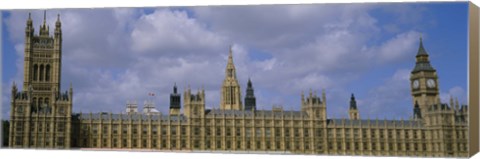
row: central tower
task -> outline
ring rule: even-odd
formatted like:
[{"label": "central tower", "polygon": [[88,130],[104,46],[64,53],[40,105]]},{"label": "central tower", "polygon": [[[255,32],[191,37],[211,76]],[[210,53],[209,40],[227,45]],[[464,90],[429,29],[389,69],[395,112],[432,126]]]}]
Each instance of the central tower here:
[{"label": "central tower", "polygon": [[230,47],[229,58],[228,56],[228,61],[225,72],[226,76],[223,82],[221,95],[221,99],[220,108],[224,110],[243,110],[243,106],[242,105],[240,87],[238,81],[236,77],[236,70],[233,62],[232,51],[232,47]]}]

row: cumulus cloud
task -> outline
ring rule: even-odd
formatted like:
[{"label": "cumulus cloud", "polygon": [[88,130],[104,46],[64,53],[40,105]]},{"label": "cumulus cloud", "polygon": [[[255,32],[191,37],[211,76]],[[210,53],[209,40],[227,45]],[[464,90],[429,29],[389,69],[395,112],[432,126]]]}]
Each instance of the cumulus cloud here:
[{"label": "cumulus cloud", "polygon": [[[127,100],[137,100],[141,106],[143,100],[148,100],[147,92],[155,92],[154,100],[159,110],[167,112],[169,102],[168,97],[175,82],[181,92],[189,86],[195,91],[203,86],[206,90],[207,107],[218,107],[220,96],[220,89],[224,74],[229,48],[231,46],[243,95],[248,78],[252,79],[259,107],[267,109],[276,104],[283,105],[287,108],[299,109],[300,91],[327,89],[328,111],[336,116],[345,115],[351,91],[347,86],[365,75],[369,70],[395,63],[410,62],[414,55],[419,33],[413,28],[397,27],[395,32],[388,36],[382,36],[386,31],[377,18],[370,12],[379,6],[370,4],[354,5],[328,5],[236,6],[223,6],[180,8],[162,8],[147,12],[142,9],[88,9],[53,10],[47,12],[47,22],[53,28],[57,13],[61,14],[63,34],[62,90],[72,83],[74,88],[74,111],[90,112],[107,111],[118,112],[123,111]],[[366,93],[358,100],[366,109],[360,111],[364,114],[386,113],[407,116],[394,111],[400,103],[409,103],[408,73],[404,70],[398,70],[389,80],[378,82],[384,84]],[[5,21],[6,29],[10,36],[9,41],[16,47],[18,75],[3,85],[9,86],[14,79],[18,83],[23,80],[23,30],[28,13],[24,11],[12,11]],[[43,19],[42,11],[32,11],[36,32]],[[258,58],[260,52],[267,54],[266,58]],[[411,111],[408,104],[401,112]]]},{"label": "cumulus cloud", "polygon": [[466,90],[463,88],[459,86],[455,86],[451,88],[446,92],[441,92],[440,97],[442,102],[450,104],[450,98],[457,99],[458,99],[460,105],[464,104],[468,104],[467,101],[467,97]]},{"label": "cumulus cloud", "polygon": [[361,114],[362,118],[367,117],[375,118],[394,117],[409,117],[411,114],[413,106],[412,107],[411,99],[409,81],[410,73],[411,69],[399,69],[389,78],[385,80],[382,84],[370,90],[367,97],[361,100],[360,98],[362,106],[359,106],[359,110]]},{"label": "cumulus cloud", "polygon": [[170,54],[178,54],[179,51],[184,51],[191,54],[200,52],[203,53],[213,53],[207,51],[222,49],[225,44],[225,38],[215,33],[208,31],[205,25],[192,18],[189,18],[186,11],[162,9],[158,10],[151,14],[141,16],[134,24],[134,28],[130,35],[132,40],[132,50],[139,53],[148,52],[158,55],[156,56],[164,56]]}]

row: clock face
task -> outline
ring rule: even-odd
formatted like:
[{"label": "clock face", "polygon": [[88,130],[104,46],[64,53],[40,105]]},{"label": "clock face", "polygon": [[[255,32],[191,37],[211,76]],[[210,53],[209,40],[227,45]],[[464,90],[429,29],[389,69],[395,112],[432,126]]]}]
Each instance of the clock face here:
[{"label": "clock face", "polygon": [[414,80],[413,83],[413,87],[414,89],[418,89],[419,87],[419,81],[418,80]]},{"label": "clock face", "polygon": [[428,79],[427,82],[427,87],[430,88],[434,88],[436,85],[434,80],[432,79]]}]

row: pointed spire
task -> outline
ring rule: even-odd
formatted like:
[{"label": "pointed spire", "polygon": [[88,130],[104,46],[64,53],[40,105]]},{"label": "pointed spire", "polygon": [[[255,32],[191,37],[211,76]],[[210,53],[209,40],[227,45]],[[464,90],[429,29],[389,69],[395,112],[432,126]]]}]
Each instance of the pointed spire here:
[{"label": "pointed spire", "polygon": [[43,26],[45,29],[46,25],[46,10],[44,10],[44,17]]},{"label": "pointed spire", "polygon": [[252,87],[252,83],[250,77],[248,79],[247,85],[250,89]]},{"label": "pointed spire", "polygon": [[175,94],[177,94],[177,89],[176,82],[174,83],[173,92]]},{"label": "pointed spire", "polygon": [[420,36],[419,48],[417,54],[417,56],[428,56],[428,54],[424,48],[423,43],[422,36]]},{"label": "pointed spire", "polygon": [[60,16],[60,14],[57,14],[57,20],[55,25],[57,29],[59,29],[61,25]]},{"label": "pointed spire", "polygon": [[233,57],[232,46],[230,46],[229,54],[228,59],[227,65],[226,68],[226,75],[227,79],[228,77],[232,78],[236,78],[236,75],[235,66],[233,62]]}]

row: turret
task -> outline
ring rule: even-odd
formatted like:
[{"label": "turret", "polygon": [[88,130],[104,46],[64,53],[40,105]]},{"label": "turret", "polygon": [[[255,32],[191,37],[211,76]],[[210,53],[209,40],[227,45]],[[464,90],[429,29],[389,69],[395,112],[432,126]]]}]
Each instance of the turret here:
[{"label": "turret", "polygon": [[351,97],[349,111],[349,115],[350,119],[355,120],[361,119],[360,118],[359,113],[357,108],[357,104],[353,93],[352,92]]},{"label": "turret", "polygon": [[190,88],[187,88],[189,89],[185,91],[184,96],[184,115],[190,118],[191,117],[201,117],[201,119],[204,115],[205,105],[205,96],[203,87],[202,90],[198,90],[196,94],[192,94]]},{"label": "turret", "polygon": [[247,84],[246,95],[244,101],[245,99],[245,110],[256,110],[256,98],[254,94],[254,91],[251,80],[249,79]]},{"label": "turret", "polygon": [[417,101],[415,101],[415,103],[413,111],[413,118],[417,120],[420,119],[422,119],[422,115],[419,105]]},{"label": "turret", "polygon": [[33,22],[31,18],[31,13],[29,13],[29,16],[27,20],[26,25],[25,31],[26,35],[27,38],[32,37],[33,37],[34,28],[33,27]]},{"label": "turret", "polygon": [[325,101],[325,93],[323,89],[322,93],[323,99],[322,99],[318,96],[317,95],[316,90],[313,94],[311,89],[310,88],[309,94],[304,100],[303,97],[303,91],[302,94],[302,107],[301,105],[302,110],[308,114],[310,118],[315,119],[319,119],[326,120],[326,105],[324,99]]},{"label": "turret", "polygon": [[237,79],[235,66],[233,60],[233,56],[232,47],[230,47],[230,50],[228,58],[227,65],[225,71],[225,78],[222,85],[220,104],[220,109],[229,110],[243,110],[242,98],[241,93],[240,86]]},{"label": "turret", "polygon": [[15,98],[16,93],[17,95],[18,89],[15,82],[13,82],[12,87],[12,97],[11,97],[13,102],[14,98],[15,100]]},{"label": "turret", "polygon": [[69,92],[69,98],[71,102],[73,98],[72,99],[73,95],[73,90],[72,83],[70,83]]},{"label": "turret", "polygon": [[181,104],[181,96],[178,92],[177,94],[177,87],[175,82],[173,89],[173,93],[170,94],[170,101],[169,114],[172,115],[178,115],[180,114]]}]

